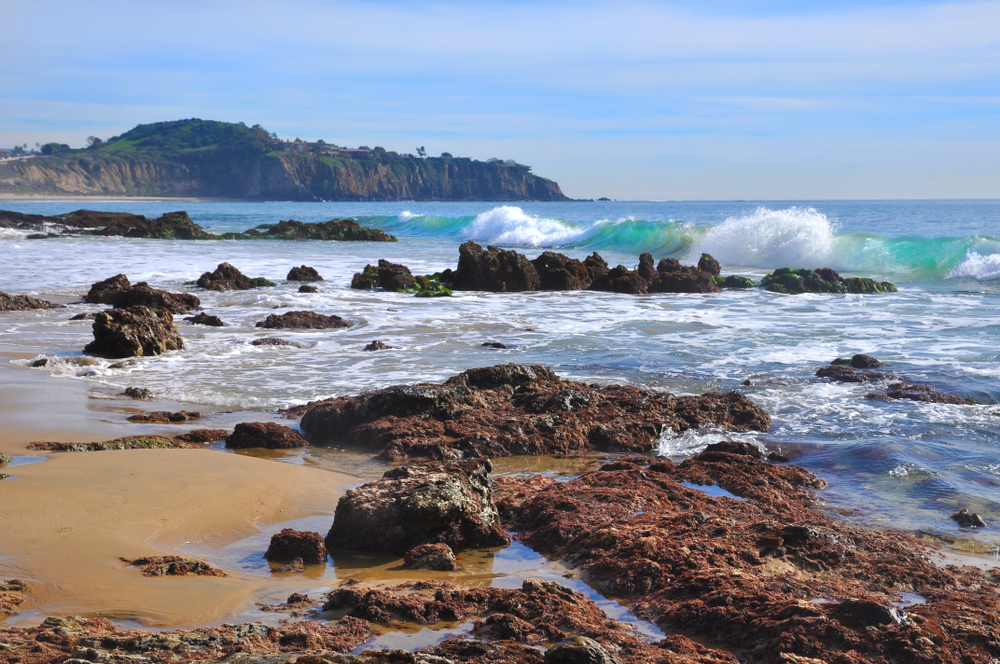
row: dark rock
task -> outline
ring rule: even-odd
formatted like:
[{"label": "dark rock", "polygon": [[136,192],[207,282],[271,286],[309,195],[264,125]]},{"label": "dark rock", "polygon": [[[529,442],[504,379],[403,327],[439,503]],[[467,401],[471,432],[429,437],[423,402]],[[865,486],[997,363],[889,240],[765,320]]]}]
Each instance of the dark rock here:
[{"label": "dark rock", "polygon": [[299,267],[293,267],[289,272],[285,279],[288,281],[317,282],[324,280],[314,268],[303,265]]},{"label": "dark rock", "polygon": [[174,556],[164,556],[162,557],[150,557],[130,559],[123,558],[119,559],[128,565],[141,568],[143,576],[151,577],[170,576],[184,576],[193,575],[202,576],[225,577],[229,575],[201,561]]},{"label": "dark rock", "polygon": [[436,571],[457,571],[463,566],[457,561],[451,548],[447,544],[439,543],[437,544],[422,544],[407,551],[404,557],[404,565],[409,569],[420,569]]},{"label": "dark rock", "polygon": [[532,454],[566,454],[597,450],[610,451],[649,452],[665,427],[680,433],[692,427],[711,425],[739,431],[770,429],[770,417],[739,392],[680,397],[625,385],[598,386],[563,380],[546,367],[509,364],[468,370],[441,383],[395,386],[356,396],[338,397],[298,407],[303,433],[312,442],[381,450],[383,458],[394,459],[416,456],[438,458],[484,457]]},{"label": "dark rock", "polygon": [[277,224],[264,224],[245,232],[245,235],[265,239],[304,240],[350,241],[395,242],[396,238],[379,229],[363,227],[352,219],[336,219],[325,222],[306,223],[293,220],[281,221]]},{"label": "dark rock", "polygon": [[508,349],[510,347],[500,342],[485,342],[481,344],[481,347],[495,349]]},{"label": "dark rock", "polygon": [[309,294],[318,292],[318,288],[311,285],[304,284],[299,287],[298,292],[303,293]]},{"label": "dark rock", "polygon": [[618,660],[610,654],[598,643],[592,639],[582,636],[576,636],[564,640],[547,650],[545,654],[545,664],[620,664]]},{"label": "dark rock", "polygon": [[68,320],[72,321],[89,320],[94,320],[98,314],[95,313],[82,313],[75,315]]},{"label": "dark rock", "polygon": [[19,311],[41,309],[65,308],[64,305],[54,303],[38,299],[23,295],[10,295],[0,291],[0,312]]},{"label": "dark rock", "polygon": [[979,514],[970,512],[967,508],[963,508],[951,516],[960,526],[965,527],[985,528],[986,524]]},{"label": "dark rock", "polygon": [[280,315],[271,314],[263,321],[256,322],[256,327],[268,329],[324,329],[347,328],[352,324],[337,315],[324,315],[309,311],[290,311]]},{"label": "dark rock", "polygon": [[71,214],[66,220],[81,223],[104,225],[103,229],[93,234],[105,236],[119,236],[135,238],[184,240],[205,239],[214,239],[215,237],[193,222],[185,211],[169,212],[154,220],[148,219],[144,216],[124,213],[89,213],[89,215],[101,215],[101,217],[92,216],[85,223],[83,213],[89,212],[81,210]]},{"label": "dark rock", "polygon": [[118,309],[136,306],[143,306],[153,309],[165,309],[174,314],[182,314],[200,308],[200,299],[192,294],[179,294],[151,288],[145,281],[132,285],[125,274],[120,274],[103,281],[95,283],[84,297],[85,302],[93,304],[108,304]]},{"label": "dark rock", "polygon": [[709,254],[703,253],[700,258],[697,266],[700,271],[705,272],[713,276],[719,276],[721,273],[721,265],[716,259]]},{"label": "dark rock", "polygon": [[97,316],[93,325],[94,340],[84,348],[85,353],[113,358],[156,355],[173,350],[179,350],[185,348],[183,342],[173,325],[173,316],[166,310],[152,310],[143,305],[103,312]]},{"label": "dark rock", "polygon": [[227,430],[215,429],[195,429],[182,434],[175,436],[175,440],[181,441],[187,443],[213,443],[224,440],[231,433]]},{"label": "dark rock", "polygon": [[717,443],[709,444],[703,452],[699,454],[697,458],[702,461],[711,461],[725,458],[718,455],[730,455],[747,456],[758,459],[762,458],[764,455],[758,447],[751,443],[735,441],[724,441]]},{"label": "dark rock", "polygon": [[263,557],[270,562],[285,562],[300,558],[304,564],[321,564],[326,562],[327,552],[323,538],[319,533],[295,530],[286,528],[271,537],[270,544]]},{"label": "dark rock", "polygon": [[681,264],[679,260],[675,258],[662,258],[657,266],[657,272],[663,274],[679,273],[680,272],[687,271]]},{"label": "dark rock", "polygon": [[378,266],[379,285],[387,291],[398,292],[402,292],[410,290],[414,288],[416,284],[414,277],[408,268],[404,265],[392,263],[384,259],[379,259]]},{"label": "dark rock", "polygon": [[656,277],[658,273],[654,266],[654,260],[651,253],[646,252],[641,254],[639,260],[639,264],[636,270],[637,274],[647,281],[650,281]]},{"label": "dark rock", "polygon": [[869,355],[861,354],[856,354],[851,359],[850,366],[857,369],[867,369],[885,366],[884,363]]},{"label": "dark rock", "polygon": [[209,326],[220,327],[225,326],[222,320],[216,316],[202,312],[194,316],[185,318],[184,320],[193,324],[197,324]]},{"label": "dark rock", "polygon": [[588,270],[590,277],[588,281],[591,282],[600,276],[607,273],[610,269],[610,267],[604,259],[595,251],[583,261],[584,265]]},{"label": "dark rock", "polygon": [[116,451],[134,449],[182,449],[192,447],[186,442],[161,436],[128,436],[111,440],[87,443],[61,442],[48,442],[42,441],[30,443],[27,448],[34,450],[56,452]]},{"label": "dark rock", "polygon": [[890,605],[868,600],[848,600],[837,605],[833,612],[840,622],[851,627],[858,628],[873,627],[883,625],[910,625],[910,619],[904,611]]},{"label": "dark rock", "polygon": [[831,365],[820,368],[815,375],[820,378],[830,378],[839,382],[852,383],[873,382],[887,379],[888,375],[884,373],[880,372],[861,370],[861,371],[849,366],[839,365]]},{"label": "dark rock", "polygon": [[905,400],[956,405],[964,405],[969,403],[966,399],[958,395],[940,392],[931,385],[913,384],[905,382],[892,383],[883,393],[868,393],[865,398],[876,400]]},{"label": "dark rock", "polygon": [[717,285],[724,288],[743,289],[754,288],[754,282],[750,278],[738,275],[728,275],[720,282],[716,280]]},{"label": "dark rock", "polygon": [[594,279],[587,290],[611,292],[626,294],[647,294],[647,280],[638,274],[620,265],[606,273]]},{"label": "dark rock", "polygon": [[552,291],[584,290],[588,287],[593,278],[590,270],[585,263],[556,252],[547,251],[531,261],[539,276],[541,290]]},{"label": "dark rock", "polygon": [[368,264],[361,273],[355,273],[352,279],[351,288],[361,290],[371,290],[379,287],[379,275],[377,267]]},{"label": "dark rock", "polygon": [[855,277],[843,279],[834,271],[827,268],[821,268],[816,271],[805,269],[780,268],[762,279],[760,284],[768,291],[786,294],[817,293],[840,293],[867,294],[898,291],[890,282],[876,282],[872,280]]},{"label": "dark rock", "polygon": [[[222,291],[233,290],[249,290],[257,288],[259,283],[247,277],[231,264],[225,262],[220,264],[215,271],[203,273],[197,282],[197,286],[210,290]],[[274,285],[268,282],[261,285]]]},{"label": "dark rock", "polygon": [[503,545],[510,541],[499,524],[499,519],[492,497],[492,465],[488,459],[458,462],[436,462],[395,468],[385,473],[382,478],[347,492],[338,503],[333,524],[326,538],[326,544],[329,549],[383,550],[402,554],[416,546],[427,543],[445,543],[455,551],[470,547]]},{"label": "dark rock", "polygon": [[368,351],[368,352],[384,350],[393,348],[378,340],[374,340],[363,348],[363,351]]},{"label": "dark rock", "polygon": [[233,449],[259,448],[280,449],[303,447],[309,443],[297,432],[289,427],[270,422],[248,422],[237,424],[233,433],[225,438],[225,447]]},{"label": "dark rock", "polygon": [[140,423],[155,423],[159,424],[178,423],[185,423],[190,420],[201,419],[201,412],[180,411],[176,412],[159,411],[149,412],[149,413],[134,415],[127,418],[129,422]]},{"label": "dark rock", "polygon": [[33,368],[41,368],[47,366],[49,362],[48,358],[43,358],[32,361],[29,366]]},{"label": "dark rock", "polygon": [[266,337],[253,340],[249,343],[254,346],[291,346],[298,347],[300,345],[280,338],[270,337]]},{"label": "dark rock", "polygon": [[716,293],[721,291],[710,273],[704,272],[665,272],[656,274],[648,286],[648,293]]},{"label": "dark rock", "polygon": [[145,388],[135,387],[127,387],[123,394],[133,399],[140,400],[147,400],[152,399],[153,393],[149,390]]},{"label": "dark rock", "polygon": [[458,267],[453,276],[452,286],[453,290],[468,291],[511,292],[535,291],[540,289],[541,283],[539,275],[533,264],[523,255],[511,250],[505,250],[490,246],[485,250],[475,242],[469,241],[460,246],[460,254]]}]

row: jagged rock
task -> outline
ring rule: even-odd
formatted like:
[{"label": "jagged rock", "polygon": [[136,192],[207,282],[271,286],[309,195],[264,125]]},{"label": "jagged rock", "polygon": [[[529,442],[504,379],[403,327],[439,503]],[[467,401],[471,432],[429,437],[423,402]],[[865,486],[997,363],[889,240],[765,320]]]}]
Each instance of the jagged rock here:
[{"label": "jagged rock", "polygon": [[290,311],[280,315],[271,314],[263,321],[257,322],[255,326],[267,329],[323,329],[346,328],[351,327],[351,323],[336,315],[324,315],[309,311]]},{"label": "jagged rock", "polygon": [[658,272],[648,285],[647,289],[649,293],[716,293],[721,291],[710,273],[704,272]]},{"label": "jagged rock", "polygon": [[202,312],[194,316],[185,318],[184,320],[193,324],[205,325],[206,326],[220,327],[225,326],[224,322],[216,316]]},{"label": "jagged rock", "polygon": [[262,278],[251,279],[247,277],[231,264],[226,262],[219,264],[215,271],[203,273],[197,282],[197,286],[210,290],[222,291],[233,290],[249,290],[264,286],[273,286],[274,284]]},{"label": "jagged rock", "polygon": [[677,258],[662,258],[657,266],[657,272],[665,274],[672,273],[676,273],[684,271],[689,271],[689,268],[683,267]]},{"label": "jagged rock", "polygon": [[697,266],[700,271],[705,272],[713,276],[720,276],[721,272],[721,266],[719,262],[709,254],[703,253],[700,258]]},{"label": "jagged rock", "polygon": [[266,337],[264,338],[256,339],[250,342],[251,345],[256,346],[288,346],[301,347],[297,344],[280,338],[270,337]]},{"label": "jagged rock", "polygon": [[134,449],[180,449],[192,447],[184,441],[160,436],[129,436],[106,441],[86,443],[62,442],[33,442],[28,445],[29,449],[40,451],[59,452],[116,451]]},{"label": "jagged rock", "polygon": [[404,565],[409,569],[421,569],[435,571],[456,571],[462,568],[456,559],[453,550],[446,544],[422,544],[407,551],[404,557]]},{"label": "jagged rock", "polygon": [[590,277],[589,281],[591,282],[600,276],[607,273],[610,269],[610,267],[604,259],[595,251],[583,261],[584,266],[586,267],[589,273]]},{"label": "jagged rock", "polygon": [[499,524],[499,519],[492,497],[492,464],[486,458],[461,462],[436,462],[395,468],[385,473],[382,478],[347,492],[338,502],[333,524],[326,538],[326,547],[357,550],[383,550],[402,554],[416,546],[427,543],[445,543],[455,550],[480,546],[499,546],[510,541]]},{"label": "jagged rock", "polygon": [[294,530],[287,527],[271,537],[269,546],[263,557],[270,562],[286,562],[299,558],[305,564],[321,564],[326,562],[327,553],[323,537],[319,533]]},{"label": "jagged rock", "polygon": [[135,306],[126,308],[102,312],[96,317],[93,326],[94,341],[85,347],[84,352],[91,354],[113,358],[156,355],[173,350],[179,350],[185,348],[183,342],[173,325],[173,316],[166,310],[152,310],[144,306]]},{"label": "jagged rock", "polygon": [[147,400],[152,399],[153,393],[146,388],[134,387],[127,387],[123,394],[133,399],[140,400]]},{"label": "jagged rock", "polygon": [[639,260],[639,265],[637,266],[636,273],[648,282],[655,278],[658,274],[658,273],[654,266],[654,260],[651,253],[645,252],[640,255]]},{"label": "jagged rock", "polygon": [[24,295],[10,295],[0,291],[0,312],[19,311],[41,309],[65,308],[64,305],[54,303],[34,298]]},{"label": "jagged rock", "polygon": [[[166,213],[154,220],[148,219],[144,216],[124,213],[89,213],[94,216],[87,223],[96,223],[105,227],[94,234],[105,236],[120,236],[134,238],[182,240],[205,239],[214,239],[214,237],[192,221],[185,210]],[[88,212],[82,210],[74,213],[66,220],[73,219],[77,224],[83,221],[81,213]],[[72,215],[77,215],[76,219]]]},{"label": "jagged rock", "polygon": [[186,423],[187,421],[201,418],[201,412],[181,411],[175,412],[159,411],[149,412],[149,413],[134,415],[127,418],[129,422],[140,423],[156,423],[160,424],[175,423]]},{"label": "jagged rock", "polygon": [[164,556],[162,557],[150,557],[131,559],[121,558],[120,560],[128,565],[141,568],[143,576],[153,577],[166,576],[185,576],[192,575],[203,576],[226,577],[226,573],[203,562],[191,559],[187,559],[177,556]]},{"label": "jagged rock", "polygon": [[380,259],[378,263],[378,268],[379,283],[382,288],[388,291],[399,292],[406,291],[414,288],[416,284],[414,277],[410,271],[406,266],[392,263],[384,259]]},{"label": "jagged rock", "polygon": [[391,349],[392,347],[385,344],[379,340],[375,340],[368,344],[362,350],[370,352]]},{"label": "jagged rock", "polygon": [[379,273],[377,267],[368,264],[361,273],[355,273],[352,279],[351,288],[361,290],[370,290],[380,287]]},{"label": "jagged rock", "polygon": [[646,294],[648,281],[636,272],[629,270],[621,264],[609,271],[595,278],[587,290],[611,292],[626,294]]},{"label": "jagged rock", "polygon": [[771,418],[742,394],[734,392],[679,397],[626,385],[592,385],[561,379],[547,367],[509,364],[468,370],[440,384],[399,385],[356,396],[336,397],[295,409],[302,413],[301,428],[308,440],[316,444],[324,443],[380,450],[384,459],[399,459],[416,456],[439,458],[484,457],[532,454],[568,454],[595,450],[649,452],[665,427],[680,433],[692,427],[710,425],[740,431],[770,429]]},{"label": "jagged rock", "polygon": [[853,277],[846,280],[830,268],[821,268],[815,271],[806,269],[781,268],[761,279],[761,285],[768,291],[786,294],[817,293],[839,293],[866,294],[897,291],[896,287],[888,282],[876,282],[872,279]]},{"label": "jagged rock", "polygon": [[602,646],[592,639],[582,636],[576,636],[564,640],[547,650],[545,654],[545,664],[621,664],[618,660],[606,651]]},{"label": "jagged rock", "polygon": [[309,443],[297,432],[289,427],[270,422],[247,422],[236,425],[233,433],[226,437],[225,442],[226,447],[235,449],[256,448],[281,449],[303,447]]},{"label": "jagged rock", "polygon": [[583,290],[587,288],[593,279],[590,269],[582,262],[559,253],[547,251],[531,261],[539,276],[541,290],[554,291]]},{"label": "jagged rock", "polygon": [[541,284],[539,274],[532,263],[523,255],[511,250],[505,250],[489,245],[486,250],[471,240],[461,245],[458,267],[453,276],[452,289],[462,291],[517,292],[540,290]]},{"label": "jagged rock", "polygon": [[961,509],[950,517],[963,527],[970,527],[985,528],[986,524],[980,515],[971,512],[966,508]]},{"label": "jagged rock", "polygon": [[307,223],[294,220],[281,221],[277,224],[264,224],[244,232],[247,236],[271,239],[298,240],[355,241],[388,242],[395,242],[396,238],[379,229],[363,227],[356,221],[352,219],[336,219],[325,222]]},{"label": "jagged rock", "polygon": [[314,268],[303,265],[299,267],[293,267],[289,272],[285,279],[288,281],[317,282],[324,280]]},{"label": "jagged rock", "polygon": [[187,443],[201,443],[201,444],[218,442],[223,440],[231,433],[227,430],[217,429],[195,429],[176,436],[173,439]]},{"label": "jagged rock", "polygon": [[893,400],[903,400],[958,405],[964,405],[969,403],[966,399],[958,395],[940,392],[934,386],[905,382],[892,383],[883,393],[872,393],[865,395],[868,399],[888,401]]},{"label": "jagged rock", "polygon": [[134,306],[145,306],[151,309],[166,309],[173,314],[182,314],[200,308],[200,299],[191,293],[178,294],[151,288],[145,281],[132,285],[125,274],[118,275],[92,285],[90,290],[84,297],[85,303],[98,304],[107,304],[119,309]]}]

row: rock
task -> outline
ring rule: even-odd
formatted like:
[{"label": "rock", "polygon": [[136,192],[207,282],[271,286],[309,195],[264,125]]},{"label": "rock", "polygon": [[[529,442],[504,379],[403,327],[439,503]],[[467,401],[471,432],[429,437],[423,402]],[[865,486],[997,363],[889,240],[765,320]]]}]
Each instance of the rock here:
[{"label": "rock", "polygon": [[713,276],[720,276],[721,272],[721,265],[716,259],[709,254],[702,253],[697,266],[700,271],[707,273]]},{"label": "rock", "polygon": [[152,310],[144,306],[136,306],[102,312],[96,317],[93,326],[94,341],[86,346],[84,352],[89,354],[113,358],[158,355],[168,351],[184,349],[183,342],[173,325],[173,316],[166,310]]},{"label": "rock", "polygon": [[255,326],[267,329],[335,329],[351,327],[351,323],[336,315],[324,315],[309,311],[290,311],[280,315],[271,314],[263,321],[257,322]]},{"label": "rock", "polygon": [[192,446],[177,439],[168,438],[161,436],[129,436],[106,441],[86,443],[62,442],[33,442],[28,445],[29,449],[41,451],[58,452],[75,452],[124,450],[133,449],[179,449],[188,448]]},{"label": "rock", "polygon": [[831,365],[820,368],[815,375],[820,378],[830,378],[839,382],[852,383],[871,382],[885,380],[890,376],[882,372],[858,370],[850,366],[838,365]]},{"label": "rock", "polygon": [[448,288],[444,286],[441,280],[444,278],[444,273],[434,273],[436,274],[415,277],[415,296],[423,298],[432,297],[448,297],[452,296],[452,291]]},{"label": "rock", "polygon": [[233,433],[225,438],[225,447],[233,449],[256,448],[281,449],[303,447],[309,443],[297,432],[289,427],[270,422],[248,422],[237,424]]},{"label": "rock", "polygon": [[85,214],[95,215],[84,223],[103,225],[103,229],[92,234],[106,236],[120,236],[134,238],[182,240],[214,239],[215,237],[193,222],[185,211],[169,212],[154,220],[139,215],[124,213],[108,213],[90,212],[81,210],[73,213],[65,221],[73,220],[74,224],[83,223]]},{"label": "rock", "polygon": [[606,261],[595,251],[583,261],[584,266],[586,267],[589,273],[590,277],[589,281],[591,282],[600,276],[607,273],[610,269],[610,268]]},{"label": "rock", "polygon": [[54,303],[34,298],[24,295],[10,295],[0,291],[0,312],[20,311],[29,310],[44,309],[65,308],[64,305]]},{"label": "rock", "polygon": [[832,269],[822,268],[816,271],[805,269],[780,268],[762,279],[760,284],[768,291],[786,294],[817,293],[840,293],[867,294],[898,291],[890,282],[876,282],[872,280],[855,277],[844,279]]},{"label": "rock", "polygon": [[481,344],[481,347],[493,349],[508,349],[510,347],[500,342],[485,342]]},{"label": "rock", "polygon": [[851,627],[860,628],[871,627],[883,625],[906,625],[911,624],[908,615],[902,610],[890,605],[868,600],[848,600],[837,605],[833,612],[840,622]]},{"label": "rock", "polygon": [[540,290],[541,284],[539,274],[532,263],[523,255],[511,250],[505,250],[490,246],[485,250],[472,240],[461,245],[458,267],[453,276],[452,289],[462,291],[517,292]]},{"label": "rock", "polygon": [[658,273],[654,266],[654,260],[651,253],[646,252],[641,254],[639,260],[639,264],[636,270],[636,273],[648,282],[658,276]]},{"label": "rock", "polygon": [[[7,616],[11,616],[17,614],[26,600],[24,593],[26,589],[26,585],[23,581],[16,579],[4,580],[0,579],[0,620]],[[3,646],[8,644],[2,644],[2,637],[0,637],[0,658],[7,649]]]},{"label": "rock", "polygon": [[361,273],[355,273],[352,279],[351,288],[361,290],[369,290],[378,288],[380,284],[378,271],[377,267],[368,264]]},{"label": "rock", "polygon": [[160,424],[175,423],[184,423],[190,420],[202,418],[200,412],[181,411],[175,412],[159,411],[149,412],[149,413],[134,415],[127,418],[129,422],[140,423],[156,423]]},{"label": "rock", "polygon": [[314,286],[304,284],[299,287],[298,292],[301,293],[309,294],[318,292],[318,288]]},{"label": "rock", "polygon": [[233,290],[251,290],[260,286],[275,285],[265,280],[251,280],[229,263],[225,262],[220,264],[215,271],[203,273],[197,282],[197,286],[210,290],[222,291]]},{"label": "rock", "polygon": [[986,528],[986,523],[978,514],[970,512],[967,508],[963,508],[950,517],[963,527],[967,527]]},{"label": "rock", "polygon": [[42,368],[48,365],[49,361],[48,358],[41,358],[31,362],[29,366],[33,368]]},{"label": "rock", "polygon": [[905,400],[956,405],[965,405],[969,403],[966,399],[958,395],[939,392],[934,386],[905,382],[892,383],[883,393],[872,393],[865,395],[868,399],[889,401],[894,400]]},{"label": "rock", "polygon": [[392,347],[385,344],[379,340],[375,340],[368,344],[363,348],[363,351],[371,352],[376,351],[391,349]]},{"label": "rock", "polygon": [[725,441],[717,443],[709,444],[704,451],[699,454],[697,458],[702,461],[712,461],[727,458],[724,456],[720,457],[720,455],[729,455],[748,456],[753,458],[760,459],[764,457],[764,453],[755,445],[751,443],[736,441]]},{"label": "rock", "polygon": [[588,287],[593,279],[591,272],[583,262],[555,252],[547,251],[531,261],[540,278],[540,290],[553,291],[583,290]]},{"label": "rock", "polygon": [[421,569],[435,571],[457,571],[463,566],[457,561],[451,548],[447,544],[439,543],[437,544],[422,544],[407,551],[404,557],[404,565],[409,569]]},{"label": "rock", "polygon": [[327,559],[327,552],[323,538],[319,533],[293,530],[286,528],[271,537],[270,544],[263,557],[270,562],[286,562],[299,558],[305,564],[324,564]]},{"label": "rock", "polygon": [[253,340],[249,343],[254,346],[289,346],[300,347],[298,343],[291,342],[284,339],[272,337],[266,337]]},{"label": "rock", "polygon": [[682,266],[679,260],[675,258],[662,258],[656,268],[658,273],[664,274],[681,273],[679,272],[690,271],[683,266]]},{"label": "rock", "polygon": [[293,267],[289,272],[285,279],[288,281],[317,282],[324,280],[314,268],[303,265],[299,267]]},{"label": "rock", "polygon": [[70,321],[91,320],[95,319],[97,314],[95,313],[81,313],[73,316],[69,319]]},{"label": "rock", "polygon": [[752,279],[743,276],[735,275],[728,275],[720,282],[716,280],[717,285],[724,288],[741,289],[747,289],[755,287]]},{"label": "rock", "polygon": [[7,454],[0,453],[0,467],[5,466],[13,461],[13,457]]},{"label": "rock", "polygon": [[706,272],[664,272],[656,274],[647,287],[649,293],[719,293],[720,289],[712,275]]},{"label": "rock", "polygon": [[293,220],[281,221],[277,224],[264,224],[244,233],[248,236],[265,239],[304,240],[394,242],[396,238],[379,229],[363,227],[352,219],[335,219],[326,222],[306,223]]},{"label": "rock", "polygon": [[381,258],[378,263],[377,274],[378,272],[378,283],[385,291],[402,292],[415,288],[416,284],[415,279],[409,269],[403,265],[391,263]]},{"label": "rock", "polygon": [[869,355],[861,354],[856,354],[851,359],[850,366],[857,369],[865,369],[876,368],[885,366],[884,363]]},{"label": "rock", "polygon": [[356,396],[337,397],[299,407],[303,434],[313,443],[381,450],[383,458],[394,460],[408,457],[465,458],[536,454],[569,454],[596,450],[607,451],[649,452],[665,427],[680,433],[692,427],[710,425],[736,431],[769,430],[771,418],[742,394],[733,392],[680,397],[625,385],[590,385],[561,379],[546,367],[509,364],[468,370],[441,383],[395,386]]},{"label": "rock", "polygon": [[592,639],[582,636],[575,636],[560,642],[545,652],[545,664],[620,664],[618,660],[608,653],[602,646]]},{"label": "rock", "polygon": [[225,325],[222,320],[216,316],[203,312],[192,317],[188,317],[183,320],[195,324],[218,327],[226,326]]},{"label": "rock", "polygon": [[122,558],[120,560],[130,566],[142,568],[142,575],[149,577],[172,576],[185,576],[192,575],[203,576],[226,577],[226,573],[203,562],[191,559],[187,559],[177,556],[164,556],[162,557],[150,557],[130,559]]},{"label": "rock", "polygon": [[223,440],[231,433],[227,430],[217,429],[195,429],[176,436],[173,439],[187,443],[201,443],[201,444],[218,442]]},{"label": "rock", "polygon": [[622,264],[595,278],[587,290],[611,292],[626,294],[647,294],[647,281],[637,273],[627,269]]},{"label": "rock", "polygon": [[149,390],[145,388],[135,387],[127,387],[123,394],[133,399],[140,400],[147,400],[152,399],[153,393]]},{"label": "rock", "polygon": [[402,554],[416,546],[427,543],[445,543],[455,550],[472,547],[504,545],[510,541],[499,524],[499,519],[492,497],[492,464],[486,459],[457,462],[436,462],[395,468],[385,473],[382,478],[347,492],[338,502],[333,524],[326,538],[328,549],[377,550]]},{"label": "rock", "polygon": [[151,288],[145,281],[132,285],[125,274],[118,275],[92,285],[90,290],[84,297],[85,303],[98,304],[107,304],[119,309],[135,306],[143,306],[153,309],[165,309],[174,314],[182,314],[200,308],[200,299],[192,294],[179,294]]}]

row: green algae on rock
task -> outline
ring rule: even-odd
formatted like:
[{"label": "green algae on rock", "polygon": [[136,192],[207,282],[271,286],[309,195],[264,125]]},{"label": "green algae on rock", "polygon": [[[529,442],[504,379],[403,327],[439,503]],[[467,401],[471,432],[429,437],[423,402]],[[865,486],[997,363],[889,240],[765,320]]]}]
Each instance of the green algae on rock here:
[{"label": "green algae on rock", "polygon": [[818,293],[834,293],[869,294],[887,292],[897,292],[897,288],[889,282],[877,282],[869,278],[850,277],[846,279],[830,268],[820,268],[816,270],[785,268],[779,268],[762,279],[760,283],[767,291],[785,294]]},{"label": "green algae on rock", "polygon": [[106,441],[87,443],[59,442],[33,442],[28,445],[28,449],[40,451],[61,452],[114,451],[133,449],[162,449],[189,448],[193,445],[174,439],[161,436],[129,436]]}]

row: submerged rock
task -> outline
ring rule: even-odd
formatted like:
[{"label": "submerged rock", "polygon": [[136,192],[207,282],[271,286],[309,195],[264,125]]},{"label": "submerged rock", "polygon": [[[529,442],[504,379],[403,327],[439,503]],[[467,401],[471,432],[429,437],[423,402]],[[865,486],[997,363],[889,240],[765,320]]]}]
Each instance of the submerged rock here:
[{"label": "submerged rock", "polygon": [[871,279],[855,277],[844,279],[834,269],[822,268],[816,270],[781,268],[761,279],[761,285],[768,291],[786,294],[817,293],[836,293],[867,294],[898,291],[890,282],[877,282]]},{"label": "submerged rock", "polygon": [[119,559],[128,565],[141,568],[143,576],[153,577],[168,576],[186,576],[190,575],[222,577],[228,576],[224,571],[212,567],[204,562],[192,559],[187,559],[177,556],[164,556],[160,557],[150,557],[130,559],[123,558]]},{"label": "submerged rock", "polygon": [[215,271],[203,273],[196,282],[198,286],[205,289],[218,291],[237,290],[251,290],[259,287],[274,286],[275,284],[263,278],[250,279],[227,261],[218,265]]},{"label": "submerged rock", "polygon": [[271,337],[267,337],[263,338],[255,339],[249,343],[254,346],[288,346],[299,347],[301,345],[281,338]]},{"label": "submerged rock", "polygon": [[18,311],[43,309],[66,308],[63,305],[30,297],[25,295],[10,295],[0,291],[0,312]]},{"label": "submerged rock", "polygon": [[125,308],[133,306],[145,306],[152,309],[166,309],[173,314],[182,314],[200,308],[200,299],[191,293],[178,294],[151,288],[145,281],[132,285],[125,274],[118,275],[92,285],[90,290],[84,297],[84,302],[92,304],[107,304],[117,308]]},{"label": "submerged rock", "polygon": [[186,423],[187,421],[201,418],[201,412],[181,411],[176,412],[158,411],[148,413],[130,416],[127,421],[138,423],[157,423],[161,424],[174,423]]},{"label": "submerged rock", "polygon": [[867,399],[886,401],[901,400],[958,405],[966,405],[970,401],[958,395],[940,392],[934,386],[905,382],[892,383],[883,393],[870,393],[865,395]]},{"label": "submerged rock", "polygon": [[422,544],[407,551],[404,557],[404,565],[409,569],[421,569],[435,571],[458,571],[462,566],[456,559],[453,551],[447,544],[439,543],[437,544]]},{"label": "submerged rock", "polygon": [[299,267],[293,267],[289,272],[285,279],[288,281],[317,282],[325,280],[319,274],[316,269],[308,266],[303,265]]},{"label": "submerged rock", "polygon": [[378,340],[375,340],[366,345],[363,349],[363,351],[371,352],[390,349],[393,348]]},{"label": "submerged rock", "polygon": [[89,354],[113,358],[158,355],[169,351],[184,349],[184,343],[173,324],[173,317],[167,309],[152,310],[144,306],[134,306],[126,308],[102,312],[97,315],[93,324],[94,341],[87,345],[83,351]]},{"label": "submerged rock", "polygon": [[309,311],[290,311],[280,315],[271,314],[263,321],[257,322],[254,326],[267,329],[334,329],[351,327],[351,323],[337,315],[324,315]]},{"label": "submerged rock", "polygon": [[333,524],[326,538],[327,548],[388,551],[402,554],[416,546],[429,543],[445,543],[454,550],[480,546],[500,546],[510,541],[499,524],[499,519],[492,497],[492,465],[488,459],[459,462],[436,462],[395,468],[385,473],[382,478],[347,492],[338,502]]},{"label": "submerged rock", "polygon": [[590,385],[558,378],[548,367],[511,364],[467,370],[441,384],[399,385],[356,396],[337,397],[296,408],[296,413],[302,412],[301,429],[310,441],[380,450],[384,459],[402,459],[408,457],[465,458],[536,454],[567,454],[594,450],[650,452],[661,433],[668,429],[678,433],[707,424],[735,431],[768,431],[772,419],[742,394],[734,392],[679,397],[626,385]]},{"label": "submerged rock", "polygon": [[458,266],[452,278],[452,289],[463,291],[512,292],[535,291],[541,289],[541,281],[535,266],[523,255],[511,250],[504,250],[494,246],[488,246],[486,250],[473,241],[468,241],[461,245]]},{"label": "submerged rock", "polygon": [[289,427],[271,422],[247,422],[236,425],[233,433],[225,438],[225,447],[234,449],[255,448],[282,449],[304,447],[309,443],[297,432]]},{"label": "submerged rock", "polygon": [[247,236],[265,239],[342,241],[396,242],[396,238],[379,229],[363,227],[356,221],[352,219],[336,219],[325,222],[307,223],[294,220],[281,221],[277,224],[264,224],[245,232]]},{"label": "submerged rock", "polygon": [[305,564],[321,564],[326,562],[327,553],[323,537],[319,533],[294,530],[287,527],[271,537],[269,546],[263,557],[270,562],[287,562],[299,559]]},{"label": "submerged rock", "polygon": [[194,316],[185,318],[184,320],[192,324],[196,324],[208,326],[219,327],[225,326],[225,323],[221,319],[216,316],[202,312]]},{"label": "submerged rock", "polygon": [[961,527],[968,527],[985,528],[986,524],[980,515],[970,512],[967,508],[963,508],[953,515],[950,518],[956,521]]},{"label": "submerged rock", "polygon": [[299,287],[298,292],[301,293],[309,294],[318,292],[318,288],[314,286],[306,284],[304,284]]},{"label": "submerged rock", "polygon": [[872,382],[877,381],[886,380],[890,377],[888,373],[863,370],[858,370],[850,366],[840,365],[831,365],[820,368],[815,375],[820,378],[829,378],[838,382],[851,383]]}]

